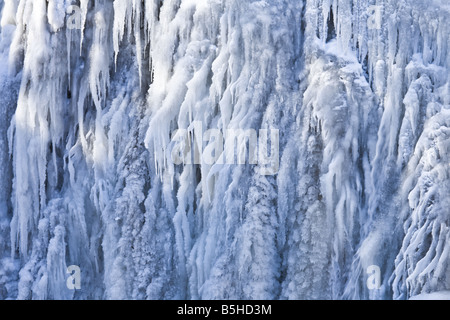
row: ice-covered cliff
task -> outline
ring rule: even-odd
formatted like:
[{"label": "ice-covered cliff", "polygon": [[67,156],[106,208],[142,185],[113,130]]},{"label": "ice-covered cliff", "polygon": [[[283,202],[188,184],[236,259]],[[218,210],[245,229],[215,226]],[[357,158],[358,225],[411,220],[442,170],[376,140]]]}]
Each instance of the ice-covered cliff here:
[{"label": "ice-covered cliff", "polygon": [[[450,4],[444,0],[1,0],[0,51],[0,299],[402,299],[450,290],[450,28]],[[72,287],[68,266],[79,266],[81,290]]]}]

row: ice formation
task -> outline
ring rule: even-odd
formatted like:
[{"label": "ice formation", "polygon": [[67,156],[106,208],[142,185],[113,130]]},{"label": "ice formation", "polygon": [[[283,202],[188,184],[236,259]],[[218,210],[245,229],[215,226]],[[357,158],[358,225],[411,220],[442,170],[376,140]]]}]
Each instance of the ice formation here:
[{"label": "ice formation", "polygon": [[[446,297],[450,286],[450,41],[450,4],[443,0],[0,0],[0,299],[407,299],[415,297]],[[172,156],[176,144],[193,151],[188,155],[195,157],[227,130],[278,130],[280,137],[268,134],[259,151],[267,155],[279,148],[279,165],[273,174],[260,174],[267,163],[245,164],[197,161],[176,164]],[[73,290],[67,284],[69,266],[81,267],[81,289]],[[368,286],[370,266],[377,266],[381,272],[378,289]],[[237,156],[251,150],[245,139],[236,141]],[[175,142],[176,131],[187,133]]]}]

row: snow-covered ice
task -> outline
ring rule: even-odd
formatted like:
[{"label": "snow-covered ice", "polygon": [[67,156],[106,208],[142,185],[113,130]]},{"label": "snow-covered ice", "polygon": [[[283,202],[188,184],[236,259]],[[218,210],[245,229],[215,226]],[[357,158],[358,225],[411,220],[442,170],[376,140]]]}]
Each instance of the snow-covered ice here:
[{"label": "snow-covered ice", "polygon": [[[449,4],[447,0],[77,0],[0,0],[0,299],[445,299],[450,289],[450,39]],[[202,152],[228,130],[280,133],[259,141],[256,152],[272,161],[242,164],[202,160]],[[238,138],[235,144],[214,148],[225,157],[236,147],[236,159],[251,159],[252,141]],[[81,289],[73,290],[67,285],[69,265],[81,267]],[[196,159],[182,163],[174,161],[173,154],[181,150]],[[380,270],[378,289],[368,285],[373,276],[367,270]]]}]

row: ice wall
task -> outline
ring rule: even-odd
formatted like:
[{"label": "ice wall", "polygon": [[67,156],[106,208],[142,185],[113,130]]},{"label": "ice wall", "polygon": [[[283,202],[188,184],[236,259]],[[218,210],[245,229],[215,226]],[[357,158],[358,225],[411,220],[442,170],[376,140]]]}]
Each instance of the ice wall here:
[{"label": "ice wall", "polygon": [[[2,10],[0,48],[0,173],[0,298],[39,299],[243,299],[406,299],[416,295],[450,290],[449,167],[450,44],[449,7],[445,1],[292,0],[270,1],[201,0],[79,0],[0,0]],[[201,151],[212,138],[203,134],[209,130],[212,135],[229,130],[279,130],[279,166],[274,174],[263,175],[264,163],[242,165],[203,161],[177,164],[173,158],[175,131],[188,133],[183,141],[185,147]],[[82,271],[81,290],[72,290],[66,286],[69,265],[78,265]],[[380,267],[380,289],[368,290],[366,268],[374,265]],[[247,151],[247,143],[237,143],[238,154]],[[268,146],[277,145],[269,133]]]}]

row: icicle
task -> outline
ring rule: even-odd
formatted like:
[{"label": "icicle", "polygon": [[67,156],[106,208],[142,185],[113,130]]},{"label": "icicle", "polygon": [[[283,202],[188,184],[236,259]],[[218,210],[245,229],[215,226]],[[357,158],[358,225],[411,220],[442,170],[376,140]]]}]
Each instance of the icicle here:
[{"label": "icicle", "polygon": [[125,26],[127,22],[130,18],[130,12],[131,8],[130,7],[131,3],[130,0],[114,0],[114,20],[113,35],[113,39],[115,59],[115,64],[117,64],[117,56],[119,52],[119,45],[123,38],[125,30]]},{"label": "icicle", "polygon": [[[448,6],[442,1],[348,0],[269,1],[177,0],[80,0],[80,56],[73,55],[72,42],[78,42],[78,30],[63,29],[68,0],[6,0],[2,13],[0,36],[0,87],[5,88],[1,102],[16,110],[7,133],[13,178],[12,192],[0,190],[0,288],[8,277],[8,298],[227,299],[369,299],[404,298],[447,289],[449,243],[448,206],[449,67]],[[263,162],[239,164],[210,161],[201,151],[211,151],[211,142],[225,143],[217,148],[218,158],[247,152],[247,141],[226,144],[227,129],[264,131],[256,142],[268,144],[263,134],[272,128],[280,130],[279,145],[280,166],[276,176],[260,175]],[[82,291],[72,292],[65,287],[66,267],[78,264],[87,280]],[[367,289],[367,269],[375,264],[381,268],[380,290]],[[382,7],[381,27],[368,23],[373,5]],[[0,157],[7,160],[4,128],[0,128]],[[186,153],[181,161],[173,161],[172,152],[178,148]],[[9,55],[10,74],[6,73],[5,54]],[[1,250],[11,251],[14,258],[7,260]],[[271,148],[259,145],[259,151]]]},{"label": "icicle", "polygon": [[81,18],[81,28],[80,47],[80,56],[82,51],[83,45],[84,35],[86,24],[87,16],[88,12],[89,2],[91,0],[80,0]]}]

